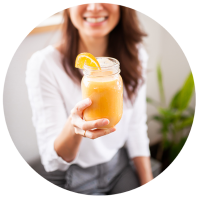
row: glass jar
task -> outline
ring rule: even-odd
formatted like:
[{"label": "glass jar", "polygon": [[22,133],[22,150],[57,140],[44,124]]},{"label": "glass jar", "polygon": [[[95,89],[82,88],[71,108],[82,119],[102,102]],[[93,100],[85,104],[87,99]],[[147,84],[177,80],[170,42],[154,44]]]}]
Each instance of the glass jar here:
[{"label": "glass jar", "polygon": [[121,78],[120,73],[119,61],[113,58],[107,57],[96,57],[101,67],[101,70],[92,68],[86,65],[84,67],[84,72],[83,70],[84,75],[81,82],[82,94],[83,99],[90,98],[92,102],[92,105],[85,109],[83,113],[83,117],[85,121],[89,121],[98,119],[105,118],[109,119],[110,123],[108,125],[101,127],[103,129],[112,127],[116,125],[120,120],[122,116],[123,110],[123,83]]}]

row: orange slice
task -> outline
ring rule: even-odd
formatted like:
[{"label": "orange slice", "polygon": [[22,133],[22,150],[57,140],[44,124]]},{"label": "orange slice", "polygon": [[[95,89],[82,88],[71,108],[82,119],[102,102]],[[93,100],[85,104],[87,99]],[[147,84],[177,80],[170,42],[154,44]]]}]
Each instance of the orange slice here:
[{"label": "orange slice", "polygon": [[92,54],[88,53],[83,53],[79,54],[76,58],[75,65],[76,68],[84,69],[84,64],[93,68],[96,70],[100,70],[101,69],[100,65],[97,60]]}]

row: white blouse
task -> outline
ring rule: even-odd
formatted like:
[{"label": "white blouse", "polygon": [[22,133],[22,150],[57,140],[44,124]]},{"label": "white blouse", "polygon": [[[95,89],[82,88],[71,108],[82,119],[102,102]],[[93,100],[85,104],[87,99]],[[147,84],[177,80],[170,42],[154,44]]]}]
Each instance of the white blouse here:
[{"label": "white blouse", "polygon": [[[61,61],[62,55],[52,46],[47,46],[47,47],[33,54],[29,60],[27,65],[26,76],[26,82],[30,104],[32,109],[32,118],[33,124],[36,130],[38,145],[42,163],[46,171],[63,170],[61,171],[67,170],[70,165],[74,163],[84,167],[88,167],[110,161],[118,150],[125,145],[127,149],[130,158],[138,156],[149,156],[149,140],[147,136],[146,113],[146,85],[143,84],[139,91],[133,106],[129,103],[123,102],[123,114],[121,120],[116,126],[116,131],[112,133],[94,140],[86,138],[83,138],[80,145],[79,151],[75,159],[70,163],[65,161],[60,157],[57,154],[54,149],[54,142],[56,138],[61,132],[64,126],[72,108],[82,99],[81,88],[72,81],[63,68]],[[139,58],[144,69],[146,69],[148,57],[143,47],[140,47],[139,52]]]}]

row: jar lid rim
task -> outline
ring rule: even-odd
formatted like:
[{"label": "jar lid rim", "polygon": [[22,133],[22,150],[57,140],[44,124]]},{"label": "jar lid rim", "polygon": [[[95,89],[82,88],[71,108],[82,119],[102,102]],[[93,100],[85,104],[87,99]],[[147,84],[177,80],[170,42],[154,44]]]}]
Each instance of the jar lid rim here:
[{"label": "jar lid rim", "polygon": [[[98,58],[99,59],[103,58],[112,60],[113,64],[109,66],[101,66],[102,69],[105,69],[110,68],[116,66],[120,66],[120,62],[116,59],[111,57],[95,57],[97,60],[98,62]],[[84,65],[84,66],[89,67],[90,67],[90,71],[91,69],[91,67],[85,64]]]},{"label": "jar lid rim", "polygon": [[[83,74],[88,77],[105,77],[105,75],[92,75],[88,74],[84,71],[83,70]],[[121,70],[119,68],[118,71],[115,72],[111,74],[107,75],[106,74],[106,78],[108,76],[113,76],[119,74],[120,74]]]}]

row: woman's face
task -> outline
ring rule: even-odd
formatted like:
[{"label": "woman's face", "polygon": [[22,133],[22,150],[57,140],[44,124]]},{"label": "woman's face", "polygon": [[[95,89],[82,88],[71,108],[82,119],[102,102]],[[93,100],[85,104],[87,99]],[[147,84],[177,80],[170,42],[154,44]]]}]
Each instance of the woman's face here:
[{"label": "woman's face", "polygon": [[80,34],[85,35],[92,37],[103,37],[110,33],[112,29],[116,26],[119,20],[120,16],[120,10],[119,5],[110,4],[104,3],[94,3],[92,4],[86,4],[73,7],[69,9],[70,13],[70,17],[73,24],[78,30]]}]

